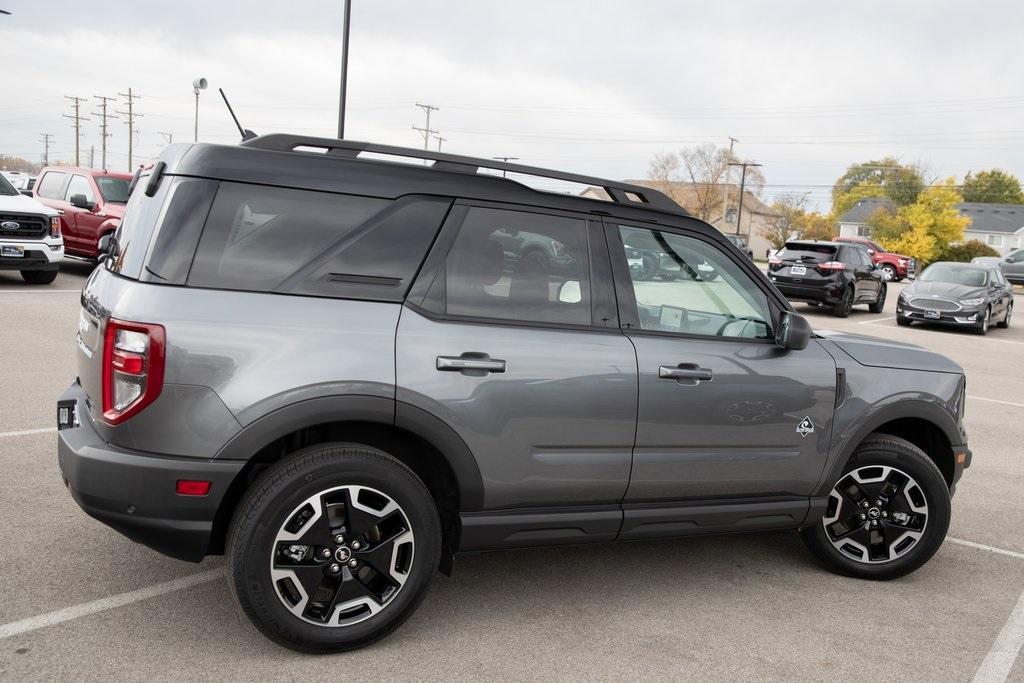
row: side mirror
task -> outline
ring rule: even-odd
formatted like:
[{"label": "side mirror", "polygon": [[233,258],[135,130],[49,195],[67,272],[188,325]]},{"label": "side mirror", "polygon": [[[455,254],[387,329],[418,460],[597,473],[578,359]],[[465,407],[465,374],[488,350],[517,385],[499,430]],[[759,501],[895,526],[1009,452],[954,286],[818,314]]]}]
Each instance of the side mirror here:
[{"label": "side mirror", "polygon": [[110,232],[102,236],[98,242],[98,263],[102,263],[110,257],[116,256],[117,242],[114,233]]},{"label": "side mirror", "polygon": [[1015,262],[1015,258],[1011,256],[1009,256],[1005,258],[1005,262],[1009,263],[1013,263]]},{"label": "side mirror", "polygon": [[20,192],[20,194],[31,197],[33,197],[33,191],[30,189],[22,189],[18,191]]},{"label": "side mirror", "polygon": [[789,350],[800,350],[806,348],[813,333],[807,319],[800,315],[785,310],[781,316],[776,337],[776,344],[779,348]]},{"label": "side mirror", "polygon": [[870,255],[874,255],[876,253],[874,249],[869,249],[871,248],[867,249],[867,253]]},{"label": "side mirror", "polygon": [[77,208],[89,210],[93,210],[93,204],[89,202],[85,195],[81,194],[76,194],[71,196],[69,201],[71,205]]}]

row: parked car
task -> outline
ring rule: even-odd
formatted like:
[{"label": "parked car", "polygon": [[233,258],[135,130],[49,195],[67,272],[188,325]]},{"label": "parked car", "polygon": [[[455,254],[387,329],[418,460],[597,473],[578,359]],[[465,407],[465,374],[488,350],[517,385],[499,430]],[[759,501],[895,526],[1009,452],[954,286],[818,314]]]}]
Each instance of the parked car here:
[{"label": "parked car", "polygon": [[753,252],[749,247],[745,239],[741,236],[734,234],[725,234],[726,239],[729,241],[744,253],[752,260],[754,260]]},{"label": "parked car", "polygon": [[997,256],[979,256],[971,259],[971,264],[978,264],[993,265],[998,268],[1003,259]]},{"label": "parked car", "polygon": [[[243,611],[267,637],[294,649],[319,653],[362,647],[393,631],[413,612],[438,568],[450,574],[455,553],[557,544],[668,537],[703,533],[797,529],[815,557],[836,572],[873,579],[901,577],[927,562],[947,535],[953,488],[972,459],[962,421],[966,382],[959,365],[919,347],[812,330],[767,278],[717,231],[654,190],[596,178],[582,178],[615,198],[609,202],[530,189],[519,182],[474,172],[481,167],[579,183],[581,176],[443,153],[304,136],[267,135],[234,146],[171,144],[138,181],[118,231],[103,240],[103,261],[83,287],[77,340],[78,376],[58,402],[58,461],[70,494],[86,512],[143,544],[186,561],[226,552],[228,575]],[[715,280],[637,279],[629,264],[644,250],[669,260],[713,266]],[[567,257],[563,270],[518,267],[527,255],[500,232],[540,235]],[[434,160],[433,166],[385,162],[378,155]],[[815,246],[806,267],[818,266]]]},{"label": "parked car", "polygon": [[1006,280],[1013,284],[1024,284],[1024,249],[1019,249],[1010,253],[1003,258],[1000,263],[1000,268]]},{"label": "parked car", "polygon": [[788,299],[829,306],[836,317],[848,317],[854,305],[866,303],[872,313],[878,313],[883,310],[887,292],[886,283],[881,275],[880,267],[873,265],[867,251],[858,245],[838,242],[791,240],[769,260],[768,274],[770,279]]},{"label": "parked car", "polygon": [[70,255],[92,259],[99,256],[98,243],[103,236],[114,232],[120,223],[128,197],[128,189],[131,175],[76,167],[51,166],[43,169],[33,190],[34,197],[41,203],[55,210],[60,214],[66,252]]},{"label": "parked car", "polygon": [[[59,216],[57,212],[20,193],[4,176],[0,176],[0,270],[18,270],[25,281],[30,284],[49,284],[56,278],[63,255],[63,241],[61,236]],[[0,311],[0,320],[4,317]]]},{"label": "parked car", "polygon": [[914,275],[916,267],[916,261],[911,257],[886,251],[881,245],[870,239],[858,237],[836,237],[834,241],[861,245],[866,248],[873,262],[878,268],[883,280],[897,282]]},{"label": "parked car", "polygon": [[32,189],[36,181],[36,176],[25,173],[18,173],[16,174],[6,174],[7,179],[15,189],[21,193],[32,197]]},{"label": "parked car", "polygon": [[897,303],[897,323],[904,326],[917,322],[948,325],[972,329],[984,336],[992,323],[1001,327],[1009,327],[1013,309],[1014,298],[1012,288],[998,267],[986,264],[971,264],[948,262],[937,262],[928,266],[915,282],[901,291]]}]

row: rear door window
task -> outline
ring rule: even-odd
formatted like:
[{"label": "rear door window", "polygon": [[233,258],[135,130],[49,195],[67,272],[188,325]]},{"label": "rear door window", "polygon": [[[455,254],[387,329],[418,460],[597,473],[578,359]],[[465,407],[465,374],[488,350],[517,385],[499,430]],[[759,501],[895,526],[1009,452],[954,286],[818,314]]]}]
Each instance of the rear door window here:
[{"label": "rear door window", "polygon": [[36,191],[39,196],[50,199],[63,199],[63,194],[62,192],[67,174],[62,172],[52,171],[47,171],[39,181]]},{"label": "rear door window", "polygon": [[776,256],[785,261],[821,263],[830,261],[836,258],[837,247],[831,245],[797,244],[787,243],[784,248]]}]

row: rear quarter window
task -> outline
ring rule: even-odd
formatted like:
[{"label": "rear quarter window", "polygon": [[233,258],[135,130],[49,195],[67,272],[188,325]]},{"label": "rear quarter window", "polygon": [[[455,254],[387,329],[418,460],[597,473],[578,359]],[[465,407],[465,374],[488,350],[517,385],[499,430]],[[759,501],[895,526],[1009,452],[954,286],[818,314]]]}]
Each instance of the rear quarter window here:
[{"label": "rear quarter window", "polygon": [[41,197],[52,199],[62,199],[63,195],[62,191],[67,175],[66,173],[55,171],[47,171],[39,181],[36,193]]},{"label": "rear quarter window", "polygon": [[196,287],[394,301],[402,300],[451,203],[447,198],[407,197],[397,200],[226,182],[221,182],[196,250],[187,284]]}]

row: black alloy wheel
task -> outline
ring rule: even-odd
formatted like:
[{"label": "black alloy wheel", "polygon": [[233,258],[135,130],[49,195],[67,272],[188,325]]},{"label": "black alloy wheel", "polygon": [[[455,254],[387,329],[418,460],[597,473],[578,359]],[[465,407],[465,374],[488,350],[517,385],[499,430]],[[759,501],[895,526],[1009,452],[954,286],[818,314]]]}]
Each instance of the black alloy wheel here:
[{"label": "black alloy wheel", "polygon": [[869,311],[872,313],[879,313],[883,312],[887,294],[887,286],[884,282],[880,284],[879,291],[875,301],[869,305]]}]

